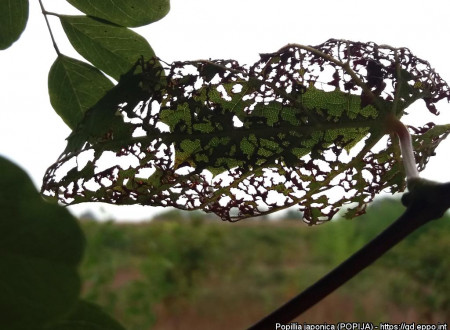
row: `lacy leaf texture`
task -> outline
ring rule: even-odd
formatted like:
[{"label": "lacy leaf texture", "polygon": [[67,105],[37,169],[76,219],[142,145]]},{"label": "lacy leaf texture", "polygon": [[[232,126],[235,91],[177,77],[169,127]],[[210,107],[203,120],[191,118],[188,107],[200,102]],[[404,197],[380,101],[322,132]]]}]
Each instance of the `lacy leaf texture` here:
[{"label": "lacy leaf texture", "polygon": [[[416,57],[406,48],[339,40],[329,40],[315,47],[290,44],[274,53],[261,55],[260,60],[250,67],[244,66],[233,60],[193,61],[163,64],[157,59],[139,61],[86,115],[69,137],[67,147],[57,161],[46,171],[42,191],[45,196],[69,204],[92,202],[170,206],[186,210],[202,210],[215,213],[224,220],[233,221],[266,214],[297,205],[310,225],[330,220],[345,204],[347,218],[363,214],[367,204],[381,191],[399,192],[405,189],[405,177],[397,138],[387,129],[386,118],[393,115],[400,119],[412,102],[422,99],[430,112],[437,115],[436,103],[443,99],[450,100],[449,87],[426,61]],[[416,160],[421,171],[438,145],[450,133],[450,125],[436,125],[429,123],[422,127],[411,127]]]}]

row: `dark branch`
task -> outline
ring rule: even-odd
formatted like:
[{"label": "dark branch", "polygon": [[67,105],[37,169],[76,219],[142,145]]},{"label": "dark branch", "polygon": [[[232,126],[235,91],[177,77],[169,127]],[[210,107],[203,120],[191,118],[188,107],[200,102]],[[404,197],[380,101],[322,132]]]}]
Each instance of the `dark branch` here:
[{"label": "dark branch", "polygon": [[418,228],[432,220],[440,218],[450,206],[450,183],[440,184],[419,179],[409,185],[411,192],[404,195],[402,201],[407,208],[399,218],[383,232],[336,268],[314,284],[275,311],[258,322],[248,329],[274,329],[275,323],[285,324],[297,317],[370,265],[390,249]]}]

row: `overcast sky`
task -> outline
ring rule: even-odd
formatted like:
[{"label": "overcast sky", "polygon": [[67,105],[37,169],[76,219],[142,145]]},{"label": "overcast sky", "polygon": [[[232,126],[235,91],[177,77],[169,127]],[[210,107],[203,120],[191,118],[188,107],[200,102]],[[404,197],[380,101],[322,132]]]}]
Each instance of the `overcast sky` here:
[{"label": "overcast sky", "polygon": [[[442,77],[450,81],[449,5],[447,0],[412,1],[408,0],[381,1],[341,0],[304,1],[298,0],[172,0],[170,13],[160,21],[136,30],[149,41],[158,56],[167,62],[211,58],[233,58],[242,63],[250,64],[257,60],[259,53],[274,52],[287,43],[317,45],[330,38],[348,39],[358,41],[372,41],[397,47],[406,46],[416,55],[429,61]],[[47,167],[54,162],[64,149],[70,130],[56,114],[49,103],[47,84],[48,72],[56,56],[37,0],[31,0],[29,21],[24,34],[11,48],[0,52],[0,91],[1,95],[0,122],[0,154],[16,162],[30,174],[36,186],[40,187],[43,175]],[[157,209],[150,207],[114,207],[91,203],[69,207],[77,215],[89,208],[102,217],[113,216],[118,219],[148,219]],[[445,141],[437,151],[438,155],[432,159],[422,176],[439,181],[450,181],[449,161],[450,141]],[[421,102],[414,109],[414,114],[407,122],[421,125],[431,120],[439,124],[450,123],[450,104],[441,104],[442,115],[436,118],[429,115]],[[49,17],[60,49],[64,54],[81,59],[73,50],[63,34],[57,17]],[[47,10],[63,14],[77,14],[76,10],[64,1],[43,0]]]}]

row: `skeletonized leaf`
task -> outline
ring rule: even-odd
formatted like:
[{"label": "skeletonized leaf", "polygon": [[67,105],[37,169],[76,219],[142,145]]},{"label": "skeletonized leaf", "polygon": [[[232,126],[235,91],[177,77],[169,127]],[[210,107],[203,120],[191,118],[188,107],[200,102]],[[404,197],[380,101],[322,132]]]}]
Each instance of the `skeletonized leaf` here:
[{"label": "skeletonized leaf", "polygon": [[80,262],[84,247],[84,237],[74,217],[65,209],[55,204],[49,204],[44,201],[36,190],[31,180],[26,173],[14,164],[4,158],[0,157],[0,166],[2,173],[0,177],[0,207],[2,214],[0,221],[0,249],[1,253],[0,262],[0,308],[2,312],[0,323],[3,329],[32,329],[65,315],[77,302],[80,289],[80,280],[77,269]]},{"label": "skeletonized leaf", "polygon": [[99,100],[115,85],[97,69],[91,65],[60,54],[53,64],[50,70],[48,78],[48,84],[50,100],[53,107],[58,114],[70,128],[74,129],[81,120],[85,111],[90,108]]},{"label": "skeletonized leaf", "polygon": [[17,40],[18,40],[25,28],[27,23],[29,11],[29,4],[28,0],[0,0],[0,51],[8,48]]},{"label": "skeletonized leaf", "polygon": [[68,2],[89,16],[97,17],[114,23],[122,26],[135,27],[146,25],[157,21],[165,16],[170,11],[170,0],[116,0],[112,1],[106,0],[102,0],[94,2],[83,0],[68,0]]},{"label": "skeletonized leaf", "polygon": [[59,16],[65,32],[74,48],[86,59],[96,67],[115,79],[119,80],[120,76],[129,70],[141,56],[147,59],[154,57],[155,54],[146,39],[133,31],[127,28],[104,21],[85,16]]},{"label": "skeletonized leaf", "polygon": [[[261,59],[249,68],[230,60],[175,62],[168,67],[165,75],[152,63],[141,63],[142,70],[137,73],[130,71],[127,79],[116,86],[123,96],[115,100],[116,107],[89,110],[80,127],[69,136],[67,147],[56,163],[49,168],[44,179],[43,194],[69,204],[97,201],[118,204],[135,204],[169,206],[190,210],[200,209],[217,214],[224,220],[234,221],[249,217],[267,214],[295,205],[299,206],[309,224],[327,221],[344,205],[351,205],[347,217],[363,214],[367,204],[382,190],[397,192],[405,189],[405,179],[399,147],[395,135],[388,139],[381,139],[389,133],[389,118],[402,118],[411,104],[422,99],[430,112],[438,114],[435,104],[442,99],[450,100],[450,88],[427,62],[413,55],[408,49],[332,39],[318,46],[289,45],[274,53],[261,55]],[[450,126],[413,128],[417,159],[422,169],[442,139],[450,133]],[[104,100],[113,104],[111,96]]]}]

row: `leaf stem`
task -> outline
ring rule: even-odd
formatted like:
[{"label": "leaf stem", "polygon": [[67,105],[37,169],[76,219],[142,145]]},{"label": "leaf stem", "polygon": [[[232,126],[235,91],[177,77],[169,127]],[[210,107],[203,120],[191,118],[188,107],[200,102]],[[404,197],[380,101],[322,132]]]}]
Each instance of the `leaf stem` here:
[{"label": "leaf stem", "polygon": [[405,169],[405,173],[408,181],[420,177],[415,160],[413,149],[411,136],[408,130],[404,124],[393,115],[388,116],[388,124],[389,128],[396,133],[399,139],[403,163]]},{"label": "leaf stem", "polygon": [[55,40],[51,27],[48,20],[47,15],[54,15],[58,16],[56,14],[52,13],[46,11],[42,2],[42,0],[39,0],[39,2],[41,9],[42,13],[44,16],[50,35],[53,45],[54,48],[58,56],[62,55],[61,54]]}]

